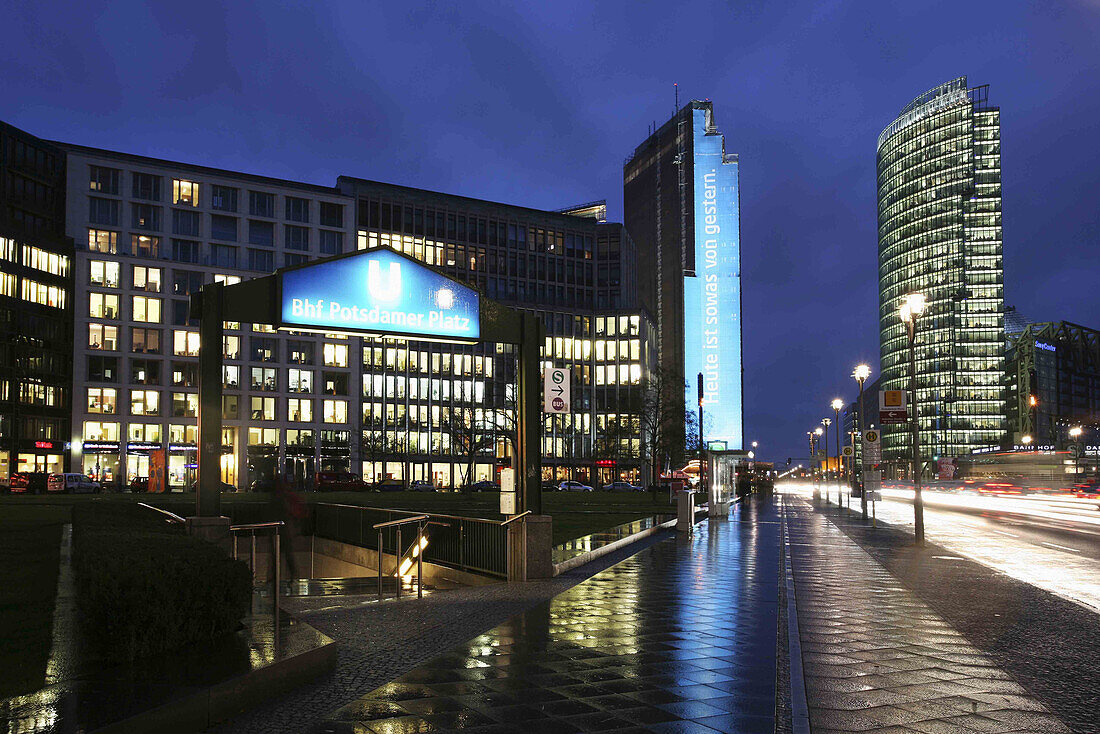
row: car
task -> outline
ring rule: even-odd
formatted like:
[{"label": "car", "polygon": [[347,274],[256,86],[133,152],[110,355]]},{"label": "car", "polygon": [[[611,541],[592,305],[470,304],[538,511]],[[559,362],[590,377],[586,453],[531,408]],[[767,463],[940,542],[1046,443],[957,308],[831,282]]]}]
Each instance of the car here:
[{"label": "car", "polygon": [[417,491],[428,492],[439,491],[439,488],[429,481],[425,480],[413,480],[409,486],[409,491]]},{"label": "car", "polygon": [[[275,489],[275,480],[270,478],[260,478],[252,481],[249,486],[249,491],[256,492],[273,492]],[[198,485],[192,484],[192,491]]]},{"label": "car", "polygon": [[10,493],[31,494],[44,494],[47,490],[47,474],[44,472],[18,472],[11,475],[9,486]]},{"label": "car", "polygon": [[481,480],[471,484],[462,486],[460,491],[467,492],[494,491],[500,491],[500,485],[489,480]]},{"label": "car", "polygon": [[603,485],[602,490],[605,491],[642,491],[642,487],[625,481],[616,481]]},{"label": "car", "polygon": [[363,491],[369,488],[362,478],[350,472],[340,471],[321,471],[314,474],[314,490],[319,491]]},{"label": "car", "polygon": [[554,482],[543,482],[541,488],[543,492],[552,491],[558,491],[558,483]]},{"label": "car", "polygon": [[394,478],[387,478],[365,485],[366,489],[381,492],[400,492],[406,490],[406,486],[403,480]]},{"label": "car", "polygon": [[594,488],[576,481],[567,480],[559,483],[558,487],[559,491],[569,491],[592,492]]},{"label": "car", "polygon": [[[139,485],[132,481],[130,487],[132,492],[148,492],[148,478],[141,478]],[[219,491],[223,493],[230,492],[236,492],[238,488],[221,480],[219,483]],[[257,485],[264,482],[272,481],[260,479],[253,482],[251,486],[253,491],[272,491],[274,485],[258,489]],[[193,492],[198,492],[198,482],[194,481],[188,487],[188,491]],[[172,491],[170,488],[165,491]]]},{"label": "car", "polygon": [[54,473],[49,475],[47,482],[47,491],[53,493],[97,493],[102,491],[102,485],[83,474],[77,473]]}]

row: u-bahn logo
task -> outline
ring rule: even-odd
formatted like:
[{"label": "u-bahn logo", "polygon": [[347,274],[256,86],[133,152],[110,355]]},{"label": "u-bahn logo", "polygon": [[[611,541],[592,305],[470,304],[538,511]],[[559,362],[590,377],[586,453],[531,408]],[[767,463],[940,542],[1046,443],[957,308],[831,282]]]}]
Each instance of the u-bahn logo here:
[{"label": "u-bahn logo", "polygon": [[372,298],[381,301],[393,301],[401,297],[402,284],[399,262],[390,262],[388,269],[388,277],[383,278],[381,264],[376,260],[370,260],[368,264],[367,282],[368,290]]}]

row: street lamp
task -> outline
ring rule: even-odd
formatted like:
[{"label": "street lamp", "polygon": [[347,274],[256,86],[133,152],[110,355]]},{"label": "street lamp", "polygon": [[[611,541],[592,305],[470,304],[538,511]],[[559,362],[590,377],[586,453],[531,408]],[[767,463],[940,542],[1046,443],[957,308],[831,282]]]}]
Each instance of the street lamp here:
[{"label": "street lamp", "polygon": [[[825,484],[825,488],[826,504],[829,500],[829,474],[828,469],[829,465],[828,456],[828,441],[827,439],[829,426],[831,423],[831,419],[825,417],[821,422],[825,429],[824,434],[823,448],[825,455],[823,477]],[[838,496],[838,505],[839,503],[839,494]]]},{"label": "street lamp", "polygon": [[[857,381],[859,385],[859,398],[857,404],[857,416],[859,436],[862,437],[862,432],[864,428],[864,418],[862,414],[863,402],[863,390],[865,381],[869,378],[871,371],[869,366],[865,364],[860,364],[854,370],[852,375]],[[861,505],[862,517],[865,521],[868,515],[866,494],[861,488]],[[853,486],[858,480],[862,489],[862,482],[855,477],[859,476],[853,470]],[[857,469],[862,470],[862,461]]]},{"label": "street lamp", "polygon": [[815,501],[819,499],[819,489],[816,482],[816,477],[813,468],[813,459],[815,452],[814,444],[815,440],[814,433],[811,431],[807,431],[810,449],[809,453],[810,457],[809,466],[814,488],[813,492]]},{"label": "street lamp", "polygon": [[1032,441],[1032,436],[1028,435],[1024,435],[1021,439],[1021,443],[1025,445],[1030,445]]},{"label": "street lamp", "polygon": [[839,418],[839,412],[843,405],[843,401],[837,397],[831,402],[831,406],[834,411],[834,423],[836,427],[834,430],[835,435],[836,455],[837,464],[836,475],[838,490],[838,505],[841,504],[841,458],[839,440],[841,425]]},{"label": "street lamp", "polygon": [[1081,426],[1070,427],[1069,434],[1074,440],[1075,445],[1074,460],[1074,478],[1075,484],[1080,483],[1079,474],[1080,440],[1082,430]]},{"label": "street lamp", "polygon": [[812,460],[818,467],[818,478],[821,479],[822,475],[822,469],[820,464],[816,460],[816,447],[820,445],[821,438],[823,434],[823,430],[821,426],[817,426],[814,430],[814,434],[816,438],[815,449]]},{"label": "street lamp", "polygon": [[915,540],[917,544],[923,544],[925,535],[924,530],[923,503],[920,480],[921,469],[918,421],[917,388],[915,358],[915,338],[916,322],[926,309],[926,297],[922,294],[910,294],[905,296],[899,310],[900,317],[906,326],[908,339],[910,370],[910,399],[912,403],[912,458],[915,495],[914,502],[915,524]]}]

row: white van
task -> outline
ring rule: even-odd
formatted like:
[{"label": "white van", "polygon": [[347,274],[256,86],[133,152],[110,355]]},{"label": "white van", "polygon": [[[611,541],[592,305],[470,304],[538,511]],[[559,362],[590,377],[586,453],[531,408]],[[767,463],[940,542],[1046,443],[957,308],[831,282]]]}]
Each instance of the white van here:
[{"label": "white van", "polygon": [[99,493],[102,488],[100,483],[82,474],[76,473],[55,473],[48,476],[47,491],[51,493]]}]

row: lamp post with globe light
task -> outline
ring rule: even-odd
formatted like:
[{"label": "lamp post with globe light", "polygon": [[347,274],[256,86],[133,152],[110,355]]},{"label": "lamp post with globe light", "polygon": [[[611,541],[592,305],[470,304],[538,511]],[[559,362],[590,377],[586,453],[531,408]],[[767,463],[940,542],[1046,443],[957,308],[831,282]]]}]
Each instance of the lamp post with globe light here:
[{"label": "lamp post with globe light", "polygon": [[899,310],[900,319],[906,324],[908,339],[910,370],[909,381],[910,385],[909,396],[912,406],[911,428],[912,436],[912,465],[915,494],[914,498],[915,542],[923,545],[925,536],[921,482],[921,468],[918,417],[916,368],[915,361],[915,340],[916,322],[926,309],[926,297],[922,294],[910,294],[905,296]]},{"label": "lamp post with globe light", "polygon": [[818,466],[818,478],[820,482],[822,479],[822,469],[821,464],[817,462],[816,453],[817,448],[821,446],[821,438],[823,434],[823,430],[821,426],[817,426],[813,432],[815,436],[815,450],[812,457],[812,461]]},{"label": "lamp post with globe light", "polygon": [[[824,436],[822,446],[825,456],[823,475],[823,479],[825,486],[825,496],[827,505],[829,501],[829,468],[828,445],[828,437],[829,427],[831,423],[831,419],[825,417],[821,422],[824,427]],[[839,494],[838,496],[838,505],[839,503]]]},{"label": "lamp post with globe light", "polygon": [[839,415],[840,410],[843,406],[842,399],[836,398],[831,402],[831,406],[834,411],[834,415],[836,454],[837,465],[836,472],[836,478],[838,490],[838,504],[840,504],[841,488],[841,458],[839,441],[841,426]]},{"label": "lamp post with globe light", "polygon": [[[862,433],[864,429],[863,402],[863,391],[865,381],[869,378],[871,370],[869,366],[865,364],[860,364],[854,370],[852,375],[859,385],[859,396],[857,404],[858,436],[862,439]],[[863,491],[860,473],[862,472],[862,460],[856,470],[854,484],[858,483],[860,487],[861,505],[862,519],[866,520],[868,516],[866,493]]]},{"label": "lamp post with globe light", "polygon": [[1070,427],[1069,434],[1071,438],[1073,438],[1075,447],[1074,456],[1074,483],[1077,484],[1080,482],[1079,474],[1080,448],[1080,437],[1083,433],[1081,426]]},{"label": "lamp post with globe light", "polygon": [[816,437],[813,431],[807,431],[810,451],[809,467],[811,478],[813,485],[813,498],[815,501],[820,499],[820,492],[814,467],[815,445]]}]

